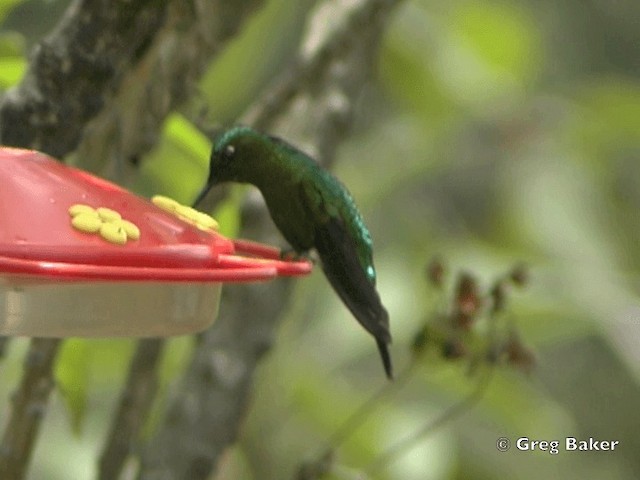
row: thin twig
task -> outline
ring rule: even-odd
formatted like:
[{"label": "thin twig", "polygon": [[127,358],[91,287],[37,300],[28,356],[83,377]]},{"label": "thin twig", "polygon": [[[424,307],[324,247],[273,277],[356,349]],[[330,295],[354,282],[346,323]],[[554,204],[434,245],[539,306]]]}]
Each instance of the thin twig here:
[{"label": "thin twig", "polygon": [[341,425],[328,439],[322,452],[313,459],[305,462],[299,467],[294,476],[294,480],[308,480],[321,478],[335,468],[332,461],[335,450],[340,446],[363,425],[366,420],[370,418],[375,409],[379,407],[388,396],[399,391],[411,377],[417,363],[411,362],[408,367],[401,371],[394,381],[386,383],[372,396],[364,403],[345,421]]},{"label": "thin twig", "polygon": [[125,461],[138,437],[152,403],[157,392],[158,382],[157,367],[161,358],[165,343],[164,339],[156,338],[139,340],[130,367],[126,385],[121,394],[118,409],[111,424],[111,430],[100,458],[98,476],[99,480],[109,480],[118,478]]},{"label": "thin twig", "polygon": [[400,390],[412,376],[416,363],[414,361],[397,376],[393,382],[386,383],[342,424],[340,428],[331,436],[327,442],[327,450],[333,450],[341,445],[368,419],[375,409],[381,405],[383,400],[391,394]]},{"label": "thin twig", "polygon": [[385,468],[413,446],[421,440],[455,418],[468,411],[483,398],[493,376],[495,368],[491,364],[480,377],[476,386],[470,394],[458,403],[449,408],[439,416],[408,437],[397,443],[380,455],[363,470],[363,473],[372,474]]}]

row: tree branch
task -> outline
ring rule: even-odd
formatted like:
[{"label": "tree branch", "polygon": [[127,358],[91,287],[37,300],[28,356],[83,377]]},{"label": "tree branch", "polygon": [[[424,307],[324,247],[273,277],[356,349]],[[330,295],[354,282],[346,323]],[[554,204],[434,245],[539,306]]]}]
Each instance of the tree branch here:
[{"label": "tree branch", "polygon": [[[180,393],[172,400],[164,425],[144,450],[139,478],[143,480],[206,479],[214,471],[222,453],[236,440],[250,400],[254,372],[260,360],[272,343],[274,334],[291,292],[291,280],[279,280],[262,285],[229,286],[225,289],[219,318],[212,328],[203,333],[193,359],[181,384]],[[370,19],[352,23],[350,29],[342,29],[343,42],[328,34],[311,56],[302,51],[297,63],[273,88],[265,93],[245,119],[265,127],[275,127],[276,117],[280,119],[279,128],[287,127],[287,138],[307,142],[325,163],[330,163],[340,139],[345,135],[351,120],[355,102],[363,84],[371,77],[372,63],[386,19],[398,1],[372,1],[360,1],[350,10],[346,5],[354,2],[322,2],[310,18],[305,44],[315,38],[314,25],[328,25],[346,18]],[[274,229],[262,203],[249,198],[243,212],[242,236],[264,241]],[[326,10],[329,5],[339,4],[339,12]],[[318,75],[302,75],[298,72],[314,71]],[[328,47],[338,43],[342,48]],[[282,95],[283,90],[295,93]]]},{"label": "tree branch", "polygon": [[[164,32],[148,57],[135,69],[130,72],[119,95],[92,124],[90,130],[79,147],[78,154],[81,158],[93,158],[94,165],[103,164],[115,158],[129,158],[146,152],[153,144],[167,114],[194,91],[196,82],[213,55],[238,32],[262,1],[246,0],[233,2],[218,1],[194,4],[194,9],[185,9],[181,2],[177,2],[169,9],[168,20],[169,28]],[[116,478],[114,474],[121,471],[124,462],[136,443],[148,413],[148,405],[155,395],[159,350],[164,347],[164,339],[144,339],[139,341],[129,371],[129,379],[119,401],[119,406],[111,426],[111,433],[106,441],[101,458],[99,478]],[[119,142],[112,142],[114,128],[118,130]],[[138,382],[146,388],[137,387]]]},{"label": "tree branch", "polygon": [[57,340],[45,339],[33,339],[25,359],[23,376],[20,384],[12,399],[12,412],[2,440],[2,446],[0,450],[0,478],[7,480],[17,480],[24,477],[41,421],[46,411],[48,398],[54,384],[52,376],[53,363],[61,342]]},{"label": "tree branch", "polygon": [[[20,85],[8,91],[0,101],[0,143],[25,148],[35,148],[58,157],[67,154],[77,146],[86,122],[98,113],[109,93],[117,86],[120,72],[144,52],[148,43],[163,22],[165,1],[126,2],[88,1],[76,1],[67,11],[58,28],[37,46],[31,58],[29,69]],[[3,478],[19,479],[24,477],[53,382],[52,371],[55,358],[61,342],[57,339],[34,339],[31,343],[21,384],[14,397],[13,406],[0,449],[0,470],[4,473]]]},{"label": "tree branch", "polygon": [[[70,7],[59,27],[37,47],[24,80],[0,100],[0,143],[36,149],[60,157],[78,148],[82,158],[113,159],[115,147],[118,154],[141,154],[153,144],[164,116],[192,91],[191,87],[210,58],[237,30],[260,1],[140,1],[78,0]],[[279,281],[264,285],[227,288],[220,321],[203,335],[183,383],[187,388],[171,406],[166,423],[144,453],[141,478],[158,478],[202,478],[214,468],[222,451],[235,440],[249,401],[253,372],[270,343],[290,291],[290,281]],[[370,73],[370,64],[383,22],[375,21],[343,29],[345,48],[329,47],[329,38],[322,39],[318,53],[301,52],[297,68],[307,74],[290,73],[293,91],[274,103],[277,107],[263,123],[274,125],[277,117],[290,126],[301,109],[314,114],[298,124],[305,127],[286,136],[310,139],[322,159],[329,160],[350,119],[355,95]],[[24,474],[46,401],[53,383],[51,372],[60,340],[34,339],[0,452],[1,465],[15,465],[20,479]],[[244,210],[244,236],[262,239],[271,226],[261,205],[252,204]],[[143,341],[136,354],[136,365],[147,365],[143,372],[133,365],[129,378],[152,385],[155,366],[153,349],[147,350]],[[369,17],[362,13],[373,7],[372,12],[389,11],[396,1],[362,1],[340,15],[350,12],[360,18],[386,18],[386,14]],[[137,436],[137,425],[112,445],[128,443]],[[144,415],[138,408],[122,408],[117,423],[127,415]],[[121,142],[113,142],[113,131],[125,137]],[[323,23],[332,25],[339,16],[333,15]],[[319,8],[313,17],[318,23],[323,14]],[[354,2],[331,2],[341,7]],[[275,90],[262,97],[278,97]],[[143,405],[148,392],[135,405]]]},{"label": "tree branch", "polygon": [[366,56],[359,60],[370,62],[370,56],[375,54],[380,36],[373,32],[383,26],[389,17],[391,12],[402,0],[375,0],[356,2],[356,6],[349,9],[343,5],[344,14],[342,18],[336,18],[335,4],[328,5],[325,1],[317,11],[315,19],[309,25],[310,30],[302,44],[297,58],[290,69],[273,85],[268,94],[264,95],[253,104],[243,117],[243,121],[259,129],[267,129],[272,125],[278,115],[282,114],[296,96],[304,91],[308,93],[313,90],[315,85],[322,84],[331,64],[354,49],[354,44],[363,40],[354,34],[368,36],[374,43],[363,52],[360,46],[359,51]]},{"label": "tree branch", "polygon": [[165,26],[159,33],[148,54],[123,76],[122,85],[117,95],[88,126],[75,155],[82,161],[83,167],[121,181],[132,177],[125,168],[136,168],[129,160],[141,157],[157,143],[166,116],[191,96],[197,88],[197,83],[214,56],[234,37],[256,10],[264,4],[264,0],[206,0],[173,0],[169,4]]},{"label": "tree branch", "polygon": [[[137,109],[155,114],[154,121],[145,123],[150,128],[142,129],[128,123],[123,126],[129,134],[128,140],[140,150],[139,145],[150,147],[149,134],[155,140],[164,115],[193,90],[193,84],[214,52],[237,31],[256,6],[262,4],[260,0],[192,2],[159,0],[129,1],[77,0],[69,8],[56,30],[40,43],[33,53],[27,73],[20,85],[8,91],[0,100],[0,143],[39,150],[56,157],[62,157],[77,148],[88,159],[112,159],[108,150],[92,150],[96,143],[113,144],[108,129],[100,128],[102,117],[116,122],[136,115],[112,115],[116,104],[119,112]],[[19,395],[19,404],[15,402],[0,451],[19,479],[24,475],[41,419],[23,406],[40,402],[42,411],[52,384],[51,368],[31,371],[28,362]],[[53,365],[60,341],[56,339],[33,339],[29,356],[40,359],[45,366]],[[163,96],[139,95],[147,103],[126,101],[132,84]],[[153,364],[152,352],[142,343],[136,355],[138,364]],[[141,400],[121,408],[122,415],[144,416],[145,411],[136,407],[145,403]],[[134,371],[130,373],[141,381],[154,370]],[[178,39],[170,35],[175,31],[189,32]],[[137,426],[129,430],[131,439],[137,437]],[[122,442],[129,444],[122,435],[113,443]],[[37,385],[50,387],[41,391]],[[144,78],[145,66],[150,72]],[[26,443],[21,435],[28,435]]]},{"label": "tree branch", "polygon": [[19,86],[8,91],[0,104],[0,143],[7,145],[37,149],[60,159],[79,144],[84,125],[99,112],[122,78],[122,72],[143,55],[165,19],[167,0],[125,1],[85,0],[74,2],[54,32],[39,43],[32,54],[28,71]]}]

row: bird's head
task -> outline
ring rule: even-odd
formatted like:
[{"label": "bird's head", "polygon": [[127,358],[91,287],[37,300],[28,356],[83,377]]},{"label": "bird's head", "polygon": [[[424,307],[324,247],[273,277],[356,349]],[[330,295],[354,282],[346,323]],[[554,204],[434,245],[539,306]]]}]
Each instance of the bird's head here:
[{"label": "bird's head", "polygon": [[205,186],[193,204],[198,205],[212,187],[218,184],[231,181],[238,182],[248,182],[251,174],[251,164],[257,153],[259,138],[257,132],[248,127],[240,126],[224,130],[214,138],[214,146],[210,158],[209,175]]},{"label": "bird's head", "polygon": [[243,182],[250,167],[247,163],[251,160],[255,142],[254,136],[257,133],[248,127],[239,126],[224,131],[217,136],[214,141],[214,147],[211,154],[209,177],[207,183],[212,186],[222,182],[233,181]]}]

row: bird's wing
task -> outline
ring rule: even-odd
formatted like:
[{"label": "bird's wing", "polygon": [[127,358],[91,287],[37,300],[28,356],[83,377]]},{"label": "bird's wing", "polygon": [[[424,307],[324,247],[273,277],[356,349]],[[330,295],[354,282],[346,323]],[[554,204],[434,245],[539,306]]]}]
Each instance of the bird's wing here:
[{"label": "bird's wing", "polygon": [[359,260],[355,241],[349,234],[348,230],[340,216],[331,215],[328,207],[329,199],[325,199],[321,191],[313,185],[304,184],[302,188],[301,196],[302,204],[314,218],[320,219],[315,228],[315,247],[321,260],[324,273],[334,289],[362,326],[384,344],[390,343],[389,322],[387,312],[382,304],[375,285],[371,283]]}]

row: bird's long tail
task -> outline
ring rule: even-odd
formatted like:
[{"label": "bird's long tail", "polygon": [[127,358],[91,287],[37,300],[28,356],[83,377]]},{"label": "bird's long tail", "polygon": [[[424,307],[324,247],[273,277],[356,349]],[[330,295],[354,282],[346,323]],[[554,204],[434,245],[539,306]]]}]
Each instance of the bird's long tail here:
[{"label": "bird's long tail", "polygon": [[393,379],[393,369],[390,354],[388,348],[388,344],[379,339],[376,338],[376,341],[380,355],[382,360],[386,375],[389,379]]},{"label": "bird's long tail", "polygon": [[327,226],[316,233],[316,249],[321,259],[323,271],[333,288],[361,325],[375,337],[387,377],[391,379],[393,375],[392,363],[388,347],[391,342],[388,313],[382,304],[375,286],[367,276],[358,259],[353,242],[339,225],[332,225]]}]

